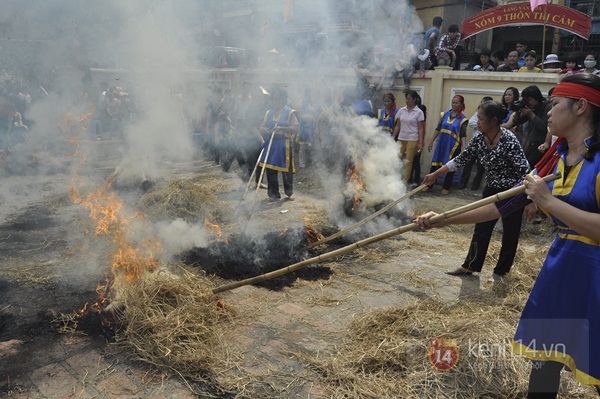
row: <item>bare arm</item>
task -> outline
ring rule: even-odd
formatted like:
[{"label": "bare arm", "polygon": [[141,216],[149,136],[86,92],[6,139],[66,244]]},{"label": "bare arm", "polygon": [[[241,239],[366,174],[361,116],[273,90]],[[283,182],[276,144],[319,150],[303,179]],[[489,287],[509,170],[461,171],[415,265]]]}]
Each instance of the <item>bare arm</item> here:
[{"label": "bare arm", "polygon": [[465,224],[472,224],[491,220],[499,218],[501,216],[496,206],[492,203],[481,207],[446,219],[432,225],[428,219],[439,214],[433,212],[429,212],[414,219],[413,222],[417,224],[419,228],[425,229],[436,228],[440,228],[448,225]]},{"label": "bare arm", "polygon": [[424,144],[424,134],[425,122],[423,121],[419,122],[418,123],[418,132],[419,136],[418,149],[419,152],[422,151]]},{"label": "bare arm", "polygon": [[395,123],[394,130],[392,136],[395,141],[397,141],[401,124],[400,119],[398,118],[395,119]]},{"label": "bare arm", "polygon": [[428,146],[428,151],[431,151],[433,147],[433,143],[437,138],[440,132],[438,129],[436,129],[433,134],[433,135],[430,140]]},{"label": "bare arm", "polygon": [[582,210],[571,205],[555,197],[551,194],[547,185],[539,176],[533,176],[529,175],[524,179],[529,183],[526,183],[526,193],[537,205],[556,217],[566,224],[569,228],[590,239],[599,242],[600,240],[600,214],[595,213]]}]

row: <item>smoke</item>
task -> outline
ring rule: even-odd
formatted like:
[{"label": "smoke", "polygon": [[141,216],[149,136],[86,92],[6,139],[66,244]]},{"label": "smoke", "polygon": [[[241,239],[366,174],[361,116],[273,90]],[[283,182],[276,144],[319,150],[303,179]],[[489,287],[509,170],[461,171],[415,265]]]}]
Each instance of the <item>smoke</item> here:
[{"label": "smoke", "polygon": [[206,230],[198,224],[191,224],[179,218],[171,222],[160,222],[155,226],[160,240],[161,239],[163,256],[167,259],[185,249],[196,247],[203,248],[207,246],[209,242],[209,236]]},{"label": "smoke", "polygon": [[[327,1],[288,1],[266,6],[251,1],[231,2],[207,0],[108,0],[104,1],[46,0],[8,0],[3,3],[1,36],[5,38],[0,49],[2,96],[12,99],[14,93],[22,92],[31,97],[31,105],[22,110],[29,132],[25,142],[12,144],[10,161],[22,166],[18,173],[25,175],[50,174],[70,170],[86,176],[91,184],[101,182],[112,172],[120,185],[134,185],[166,177],[169,172],[164,166],[176,161],[191,161],[195,151],[191,131],[200,129],[210,83],[230,88],[225,80],[210,82],[207,70],[220,66],[245,67],[253,71],[248,80],[255,86],[262,85],[269,89],[274,81],[285,79],[284,67],[307,68],[304,75],[297,74],[286,83],[292,107],[299,110],[305,87],[318,87],[320,95],[341,93],[343,88],[323,78],[325,69],[333,67],[348,68],[376,46],[387,48],[400,60],[408,53],[405,45],[411,36],[424,29],[409,1],[376,0],[343,2]],[[402,164],[398,157],[397,145],[377,128],[373,119],[342,116],[333,114],[332,119],[341,162],[349,158],[359,166],[366,187],[361,196],[366,205],[389,202],[407,191],[401,182]],[[167,251],[205,243],[206,231],[177,220],[158,227]],[[101,119],[97,113],[92,113],[103,94],[102,81],[115,92],[120,102],[126,105],[128,115],[105,118],[101,136],[87,128]],[[324,186],[341,194],[332,207],[340,208],[346,170],[332,171],[323,166],[314,173],[329,181]],[[74,135],[81,140],[79,151],[84,158],[66,157]],[[241,48],[227,54],[225,47]],[[72,125],[65,130],[65,119]],[[35,155],[37,164],[29,162]]]}]

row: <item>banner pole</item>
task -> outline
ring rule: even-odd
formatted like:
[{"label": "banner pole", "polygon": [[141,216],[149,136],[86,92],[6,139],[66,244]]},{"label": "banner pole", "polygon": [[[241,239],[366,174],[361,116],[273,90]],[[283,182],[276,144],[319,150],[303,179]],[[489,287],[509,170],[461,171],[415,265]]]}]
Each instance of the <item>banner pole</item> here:
[{"label": "banner pole", "polygon": [[545,43],[546,37],[547,17],[547,3],[543,4],[544,10],[544,23],[543,28],[542,49],[542,62],[541,67],[542,73],[544,69],[545,55]]}]

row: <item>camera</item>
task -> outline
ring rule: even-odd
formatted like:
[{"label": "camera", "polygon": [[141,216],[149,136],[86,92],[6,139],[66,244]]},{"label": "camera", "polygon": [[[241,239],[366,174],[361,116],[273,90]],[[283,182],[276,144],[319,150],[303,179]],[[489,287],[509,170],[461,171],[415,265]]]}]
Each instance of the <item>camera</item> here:
[{"label": "camera", "polygon": [[527,102],[523,99],[519,99],[521,100],[515,101],[513,105],[516,111],[520,111],[522,109],[527,107]]}]

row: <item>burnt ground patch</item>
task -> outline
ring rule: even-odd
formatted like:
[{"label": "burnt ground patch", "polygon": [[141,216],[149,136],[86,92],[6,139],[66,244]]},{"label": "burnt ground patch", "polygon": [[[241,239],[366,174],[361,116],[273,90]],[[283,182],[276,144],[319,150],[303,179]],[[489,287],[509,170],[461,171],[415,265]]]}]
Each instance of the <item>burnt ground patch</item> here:
[{"label": "burnt ground patch", "polygon": [[[273,271],[307,259],[315,255],[314,251],[306,251],[307,238],[305,229],[289,229],[284,232],[269,233],[261,237],[238,234],[230,237],[225,241],[212,242],[207,248],[194,248],[185,252],[180,255],[180,260],[189,265],[198,267],[210,274],[226,279],[235,280],[241,280]],[[285,287],[293,285],[297,278],[308,280],[328,279],[334,272],[327,266],[309,265],[294,272],[272,279],[261,282],[255,285],[274,290],[280,290]]]},{"label": "burnt ground patch", "polygon": [[5,222],[0,227],[0,343],[16,340],[20,342],[13,350],[0,351],[0,396],[12,389],[7,381],[24,378],[29,372],[56,361],[57,353],[64,353],[65,348],[60,346],[61,336],[58,332],[55,320],[60,313],[71,314],[82,308],[86,300],[96,300],[98,295],[95,291],[96,282],[92,281],[88,283],[71,280],[67,274],[61,273],[61,268],[71,267],[63,261],[67,245],[68,229],[73,226],[60,224],[56,219],[57,206],[66,206],[65,198],[33,204],[7,217]]}]

